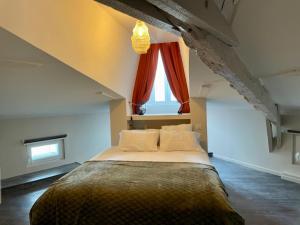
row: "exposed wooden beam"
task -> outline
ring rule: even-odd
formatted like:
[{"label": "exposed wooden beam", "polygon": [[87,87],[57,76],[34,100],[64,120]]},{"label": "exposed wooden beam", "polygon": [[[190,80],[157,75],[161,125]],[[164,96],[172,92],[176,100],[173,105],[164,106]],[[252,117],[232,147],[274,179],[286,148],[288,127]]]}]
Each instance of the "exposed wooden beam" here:
[{"label": "exposed wooden beam", "polygon": [[[202,30],[196,27],[183,27],[183,24],[176,24],[182,28],[182,36],[188,46],[193,49],[196,49],[198,55],[205,64],[214,72],[224,77],[246,100],[256,108],[264,112],[266,115],[272,122],[277,124],[279,119],[279,115],[276,107],[265,88],[260,84],[259,80],[251,75],[232,47],[228,46],[213,36]],[[174,19],[173,23],[177,23]]]},{"label": "exposed wooden beam", "polygon": [[[213,0],[208,1],[210,6],[203,5],[207,0],[199,0],[196,5],[194,0],[141,0],[137,1],[131,0],[96,0],[127,14],[143,20],[148,23],[152,24],[168,31],[172,30],[176,32],[180,31],[181,35],[186,43],[191,49],[195,49],[203,62],[217,74],[221,75],[250,103],[256,108],[264,112],[268,119],[278,126],[280,126],[280,117],[276,106],[265,89],[260,83],[258,79],[252,76],[238,56],[231,44],[235,44],[235,38],[229,34],[232,32],[226,32],[230,27],[224,24],[224,17],[214,9],[218,10]],[[199,15],[193,8],[197,9],[201,9],[203,14]],[[227,29],[220,28],[224,25]],[[156,4],[156,7],[148,3]],[[156,8],[161,5],[162,9]],[[212,12],[211,16],[208,12]],[[213,14],[216,17],[212,18]]]},{"label": "exposed wooden beam", "polygon": [[227,44],[231,46],[238,46],[238,41],[231,29],[224,16],[220,12],[214,0],[197,0],[195,3],[195,0],[146,0],[149,2],[171,15],[182,22],[188,24],[192,24],[210,33]]},{"label": "exposed wooden beam", "polygon": [[113,8],[126,14],[146,22],[149,24],[153,25],[162,29],[169,32],[173,33],[180,36],[180,32],[170,23],[165,15],[158,8],[144,0],[137,0],[139,1],[133,0],[95,0]]}]

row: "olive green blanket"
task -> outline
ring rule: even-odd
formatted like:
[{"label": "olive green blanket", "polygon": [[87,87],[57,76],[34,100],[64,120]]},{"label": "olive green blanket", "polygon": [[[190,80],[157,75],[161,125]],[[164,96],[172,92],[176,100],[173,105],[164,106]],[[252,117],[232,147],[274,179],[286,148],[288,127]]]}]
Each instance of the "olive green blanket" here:
[{"label": "olive green blanket", "polygon": [[129,225],[236,225],[244,225],[244,220],[230,207],[224,187],[215,169],[211,166],[195,163],[138,162],[112,161],[97,162],[93,161],[85,163],[53,184],[38,200],[31,209],[30,216],[31,225]]}]

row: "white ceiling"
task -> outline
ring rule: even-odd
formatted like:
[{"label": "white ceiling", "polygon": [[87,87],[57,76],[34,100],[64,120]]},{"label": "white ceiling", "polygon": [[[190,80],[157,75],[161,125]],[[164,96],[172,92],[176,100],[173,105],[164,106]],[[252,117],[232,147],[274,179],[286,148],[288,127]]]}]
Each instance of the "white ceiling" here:
[{"label": "white ceiling", "polygon": [[[239,0],[232,25],[233,31],[239,39],[240,45],[237,51],[241,58],[253,75],[260,79],[270,94],[275,103],[279,104],[281,113],[286,114],[300,114],[300,44],[298,43],[300,39],[300,31],[299,27],[300,15],[299,11],[300,7],[300,1],[296,0],[288,0],[284,1],[280,0]],[[192,96],[204,95],[211,102],[222,103],[229,104],[233,106],[245,106],[249,107],[249,104],[233,89],[229,85],[224,79],[214,73],[197,57],[195,53],[191,52],[190,57],[190,88]],[[203,85],[209,87],[205,89],[201,88]]]},{"label": "white ceiling", "polygon": [[[9,33],[0,29],[0,118],[43,115],[79,113],[93,112],[101,109],[100,104],[110,99],[96,93],[102,91],[117,97],[114,93],[64,64]],[[268,76],[276,73],[300,67],[300,46],[298,42],[300,38],[300,31],[298,23],[300,19],[300,0],[289,0],[285,1],[279,0],[239,0],[232,26],[233,30],[240,42],[240,46],[237,51],[249,70],[257,77],[264,77],[263,82],[275,102],[279,103],[283,112],[288,113],[300,112],[300,73],[293,73],[293,75],[277,76]],[[243,98],[222,78],[211,71],[192,51],[190,57],[190,92],[193,97],[207,97],[210,101],[250,107]],[[178,41],[178,36],[148,25],[152,43],[161,42]],[[104,7],[130,34],[134,26],[136,19],[108,7]]]},{"label": "white ceiling", "polygon": [[[103,92],[115,98],[120,98],[120,96],[91,79],[75,70],[44,52],[40,50],[0,27],[0,119],[45,116],[90,113],[96,112],[102,109],[101,105],[112,98],[99,94]],[[136,21],[136,19],[105,6],[103,6],[124,28],[127,32],[131,33]],[[150,25],[148,25],[152,43],[163,42],[178,41],[178,36],[161,30]]]},{"label": "white ceiling", "polygon": [[225,104],[236,107],[250,107],[250,106],[238,92],[230,86],[229,82],[228,82],[222,77],[216,74],[209,69],[201,60],[194,51],[190,51],[190,59],[189,57],[190,65],[190,95],[193,97],[203,97],[207,98],[209,102]]},{"label": "white ceiling", "polygon": [[111,99],[98,93],[101,91],[115,97],[119,97],[109,90],[73,69],[10,33],[0,28],[0,119],[24,117],[43,116],[73,114],[90,113],[102,110],[101,104]]},{"label": "white ceiling", "polygon": [[300,71],[289,74],[285,74],[274,76],[271,74],[279,74],[283,71],[287,71],[300,68],[300,31],[299,27],[300,15],[300,0],[241,0],[238,5],[237,11],[232,26],[234,31],[240,42],[240,47],[238,51],[241,57],[254,76],[261,77],[266,77],[262,79],[265,86],[270,93],[274,101],[280,105],[282,113],[295,113],[300,111]]}]

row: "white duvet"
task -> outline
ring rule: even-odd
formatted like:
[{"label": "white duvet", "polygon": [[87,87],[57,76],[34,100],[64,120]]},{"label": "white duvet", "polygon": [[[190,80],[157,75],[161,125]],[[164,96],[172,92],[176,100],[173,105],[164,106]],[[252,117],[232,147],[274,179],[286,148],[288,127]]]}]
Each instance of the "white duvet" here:
[{"label": "white duvet", "polygon": [[201,163],[211,165],[207,152],[206,152],[200,147],[192,151],[173,151],[167,152],[163,151],[147,152],[125,152],[121,150],[117,147],[112,147],[101,153],[92,158],[90,161],[102,161],[106,160],[125,161],[140,161],[163,162],[180,162]]}]

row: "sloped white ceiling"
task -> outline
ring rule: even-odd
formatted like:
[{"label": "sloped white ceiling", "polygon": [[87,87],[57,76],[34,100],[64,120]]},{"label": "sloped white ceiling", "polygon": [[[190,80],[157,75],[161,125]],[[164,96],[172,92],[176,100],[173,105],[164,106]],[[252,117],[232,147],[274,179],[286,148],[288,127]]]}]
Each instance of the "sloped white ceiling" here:
[{"label": "sloped white ceiling", "polygon": [[205,97],[210,103],[221,104],[227,104],[231,106],[238,107],[251,107],[237,91],[231,87],[229,83],[222,77],[216,74],[209,69],[201,60],[194,51],[191,50],[189,60],[190,66],[190,95],[193,97]]},{"label": "sloped white ceiling", "polygon": [[[123,97],[130,99],[138,60],[138,56],[131,50],[130,36],[135,23],[135,19],[93,1],[80,0],[72,2],[72,8],[69,7],[69,1],[54,2],[49,0],[41,1],[32,0],[24,4],[19,4],[13,1],[6,0],[1,3],[5,11],[0,12],[0,24],[13,33],[96,81],[114,91]],[[240,46],[237,51],[251,72],[257,76],[263,76],[291,69],[300,67],[300,50],[297,42],[300,38],[300,32],[298,28],[300,1],[292,0],[283,1],[279,0],[240,0],[236,10],[232,26],[234,31],[240,42]],[[246,102],[224,80],[210,71],[192,52],[190,57],[190,88],[191,96],[198,97],[202,96],[201,89],[203,85],[210,85],[209,90],[204,93],[209,100],[244,104]],[[298,87],[300,83],[300,76],[279,76],[262,79],[274,100],[286,111],[297,111],[300,107],[300,91]],[[28,71],[31,76],[35,74],[33,70],[37,71],[47,67],[49,71],[59,68],[47,64],[39,68],[41,58],[36,56],[33,60],[29,54],[19,52],[18,63],[10,61],[0,61],[0,65],[3,73],[7,73],[7,67]],[[176,36],[149,25],[152,42],[165,42],[179,40]],[[13,49],[7,49],[5,57],[9,58]],[[31,65],[21,62],[29,60],[35,62]],[[3,116],[9,112],[2,112]]]},{"label": "sloped white ceiling", "polygon": [[299,112],[300,108],[300,71],[287,74],[283,73],[295,69],[300,69],[300,31],[299,27],[300,15],[300,1],[296,0],[241,0],[238,5],[235,17],[232,26],[233,30],[240,42],[240,47],[238,51],[242,59],[254,76],[261,77],[265,86],[270,93],[273,100],[281,106],[281,111],[285,113],[290,113]]},{"label": "sloped white ceiling", "polygon": [[[45,0],[41,1],[35,0],[25,1],[16,1],[4,0],[0,2],[0,26],[38,48],[101,84],[117,93],[128,101],[130,101],[139,57],[133,50],[131,46],[131,36],[135,21],[136,20],[113,10],[94,1],[79,0],[73,1],[67,0],[59,1]],[[171,34],[164,34],[165,32],[150,28],[151,35],[153,35],[153,41],[172,41],[179,38]]]},{"label": "sloped white ceiling", "polygon": [[[300,37],[300,31],[299,26],[300,16],[299,12],[300,6],[300,1],[296,0],[288,0],[284,1],[280,0],[242,0],[238,1],[226,1],[225,8],[229,13],[228,22],[232,22],[232,28],[240,42],[240,47],[236,50],[242,59],[254,76],[261,77],[264,84],[274,101],[280,105],[282,113],[295,113],[300,111],[300,72],[295,72],[286,76],[271,76],[269,75],[280,73],[280,71],[288,71],[294,69],[300,69],[300,44],[298,44]],[[228,104],[239,105],[251,107],[224,79],[210,71],[192,51],[190,54],[190,92],[192,97],[207,97],[209,101],[220,102]],[[124,27],[130,32],[134,25],[135,19],[126,15],[111,9],[107,8],[110,14]],[[173,41],[177,39],[176,35],[161,31],[155,27],[149,26],[150,33],[153,38],[153,42]],[[228,10],[228,3],[232,4],[232,8]],[[203,91],[203,86],[208,87]]]},{"label": "sloped white ceiling", "polygon": [[0,28],[0,119],[11,118],[41,116],[46,116],[97,112],[102,110],[102,104],[111,99],[98,93],[104,92],[117,98],[120,97],[95,81],[87,77],[24,41],[12,34]]},{"label": "sloped white ceiling", "polygon": [[[0,2],[0,25],[8,31],[1,30],[0,42],[1,46],[0,57],[0,71],[3,75],[0,79],[0,102],[1,106],[0,113],[0,118],[27,116],[63,114],[88,112],[97,107],[99,102],[108,101],[107,97],[94,94],[102,90],[116,97],[123,97],[130,101],[139,56],[132,50],[130,37],[135,23],[135,19],[96,2],[83,0],[73,1],[70,9],[70,0],[55,2],[50,0],[40,1],[32,0],[25,3],[6,0]],[[149,26],[152,42],[178,41],[178,37],[154,27]]]},{"label": "sloped white ceiling", "polygon": [[119,94],[124,98],[130,99],[138,60],[138,55],[132,50],[131,46],[130,33],[117,23],[117,21],[104,9],[106,8],[95,1],[79,0],[64,0],[60,1],[44,0],[14,1],[4,0],[0,2],[0,26],[36,47],[54,57],[90,78]]}]

